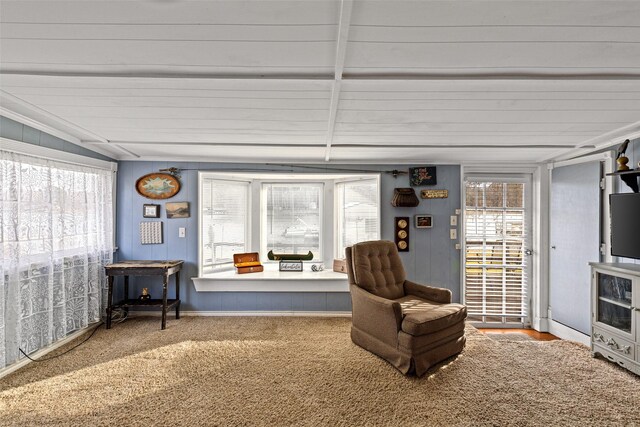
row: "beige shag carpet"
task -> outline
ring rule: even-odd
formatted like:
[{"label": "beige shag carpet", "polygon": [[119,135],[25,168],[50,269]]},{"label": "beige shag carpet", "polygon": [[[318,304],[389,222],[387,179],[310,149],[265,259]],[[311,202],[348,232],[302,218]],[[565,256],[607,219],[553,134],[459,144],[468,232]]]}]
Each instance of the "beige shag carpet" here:
[{"label": "beige shag carpet", "polygon": [[189,317],[168,321],[168,330],[159,331],[159,318],[133,318],[108,330],[100,329],[90,341],[58,359],[30,365],[0,381],[0,426],[151,426],[160,425],[193,426],[289,425],[324,426],[384,425],[391,426],[561,426],[640,425],[640,378],[603,360],[592,359],[587,348],[567,341],[496,342],[469,327],[467,346],[462,354],[436,367],[422,378],[405,377],[384,361],[351,343],[349,335],[350,319],[343,318],[209,317]]}]

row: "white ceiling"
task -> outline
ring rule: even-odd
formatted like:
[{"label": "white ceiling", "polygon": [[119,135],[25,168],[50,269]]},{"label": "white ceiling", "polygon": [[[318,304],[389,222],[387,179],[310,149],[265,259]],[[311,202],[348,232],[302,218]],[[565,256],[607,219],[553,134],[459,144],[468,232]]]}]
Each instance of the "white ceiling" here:
[{"label": "white ceiling", "polygon": [[537,162],[573,156],[640,135],[640,2],[636,1],[287,1],[4,1],[0,1],[0,114],[52,126],[75,142],[120,159],[180,160],[386,163],[401,162]]}]

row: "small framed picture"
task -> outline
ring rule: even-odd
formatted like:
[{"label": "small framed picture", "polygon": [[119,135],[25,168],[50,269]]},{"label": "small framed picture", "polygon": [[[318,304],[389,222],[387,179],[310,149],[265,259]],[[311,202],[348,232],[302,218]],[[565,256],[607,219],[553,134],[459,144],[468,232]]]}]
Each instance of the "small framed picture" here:
[{"label": "small framed picture", "polygon": [[415,227],[418,228],[432,228],[433,224],[433,222],[432,215],[424,215],[418,214],[420,215],[415,215]]},{"label": "small framed picture", "polygon": [[303,271],[303,262],[300,260],[281,260],[279,263],[279,271],[284,271],[299,272]]},{"label": "small framed picture", "polygon": [[166,214],[168,219],[175,218],[190,218],[189,202],[169,202],[165,204]]},{"label": "small framed picture", "polygon": [[413,186],[428,186],[437,184],[436,171],[436,167],[415,167],[409,169],[410,185]]},{"label": "small framed picture", "polygon": [[143,207],[143,217],[146,218],[159,218],[160,216],[160,205],[152,204],[144,204]]}]

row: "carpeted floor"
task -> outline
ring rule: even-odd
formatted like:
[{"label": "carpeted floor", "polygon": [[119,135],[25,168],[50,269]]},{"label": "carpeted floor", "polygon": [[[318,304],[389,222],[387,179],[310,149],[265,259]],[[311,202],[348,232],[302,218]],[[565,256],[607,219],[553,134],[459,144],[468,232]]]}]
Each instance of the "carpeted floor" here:
[{"label": "carpeted floor", "polygon": [[249,318],[188,317],[168,321],[168,330],[159,331],[159,318],[133,318],[108,330],[100,329],[90,341],[58,359],[32,364],[0,381],[0,426],[144,426],[325,425],[474,426],[479,425],[566,426],[640,425],[640,378],[601,359],[592,359],[586,347],[564,341],[494,341],[469,327],[467,347],[461,355],[440,365],[421,378],[405,377],[387,363],[351,343],[349,336],[350,318]]}]

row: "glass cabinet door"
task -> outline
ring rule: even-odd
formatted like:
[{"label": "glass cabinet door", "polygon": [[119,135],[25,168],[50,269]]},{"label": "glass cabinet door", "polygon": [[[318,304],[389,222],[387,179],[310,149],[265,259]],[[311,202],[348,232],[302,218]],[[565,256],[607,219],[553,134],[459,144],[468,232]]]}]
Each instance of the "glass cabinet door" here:
[{"label": "glass cabinet door", "polygon": [[627,333],[631,333],[632,318],[632,280],[599,272],[597,274],[597,321],[623,331]]}]

